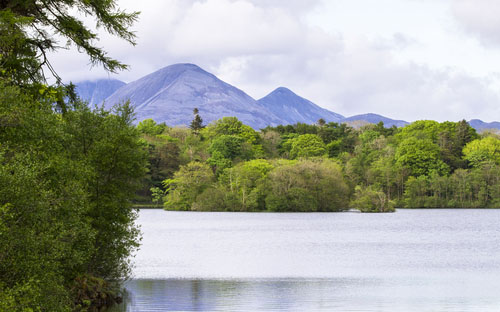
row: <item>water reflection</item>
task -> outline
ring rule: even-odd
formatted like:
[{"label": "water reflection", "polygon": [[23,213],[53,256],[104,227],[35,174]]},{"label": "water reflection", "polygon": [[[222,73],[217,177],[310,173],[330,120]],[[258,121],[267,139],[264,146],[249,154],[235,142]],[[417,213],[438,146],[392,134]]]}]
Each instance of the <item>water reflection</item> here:
[{"label": "water reflection", "polygon": [[112,312],[125,311],[497,311],[499,302],[493,292],[479,286],[469,294],[464,293],[463,283],[456,279],[434,281],[424,280],[394,280],[387,284],[387,280],[375,279],[314,279],[310,280],[300,279],[268,280],[133,280],[127,283],[129,294],[125,304],[114,308]]},{"label": "water reflection", "polygon": [[126,303],[114,311],[410,311],[471,311],[500,311],[500,247],[500,210],[406,210],[391,214],[302,214],[166,212],[159,210],[142,210],[138,221],[144,234],[141,248],[135,259],[134,280],[128,282],[129,297]]}]

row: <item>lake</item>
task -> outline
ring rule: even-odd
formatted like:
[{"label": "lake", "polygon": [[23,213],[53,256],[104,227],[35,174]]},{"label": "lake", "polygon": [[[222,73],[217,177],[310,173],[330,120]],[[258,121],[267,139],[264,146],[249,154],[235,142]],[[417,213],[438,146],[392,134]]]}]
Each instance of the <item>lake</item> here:
[{"label": "lake", "polygon": [[415,311],[500,311],[500,210],[419,210],[401,210],[388,214],[339,213],[239,213],[169,212],[159,210],[141,210],[138,221],[143,231],[142,247],[135,258],[134,276],[126,285],[128,292],[127,303],[113,310],[120,311]]}]

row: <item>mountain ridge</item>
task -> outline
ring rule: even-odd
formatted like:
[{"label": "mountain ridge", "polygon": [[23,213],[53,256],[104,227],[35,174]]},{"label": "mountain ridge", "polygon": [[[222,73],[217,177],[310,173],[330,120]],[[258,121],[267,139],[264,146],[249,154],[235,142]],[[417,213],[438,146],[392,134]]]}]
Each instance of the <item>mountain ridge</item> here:
[{"label": "mountain ridge", "polygon": [[75,90],[80,97],[86,101],[91,105],[96,105],[102,104],[103,101],[117,90],[127,84],[126,83],[117,79],[98,79],[96,80],[89,80],[81,81],[75,84]]},{"label": "mountain ridge", "polygon": [[381,121],[383,122],[385,127],[390,127],[394,126],[399,127],[403,127],[409,124],[409,122],[402,120],[396,120],[377,114],[371,113],[367,113],[365,114],[361,114],[348,117],[343,119],[342,122],[346,122],[363,121],[368,123],[375,124],[379,123]]},{"label": "mountain ridge", "polygon": [[[235,116],[243,122],[257,129],[270,126],[293,124],[298,122],[311,124],[317,122],[321,118],[327,122],[350,123],[357,121],[375,124],[382,121],[386,127],[396,126],[401,127],[410,123],[403,120],[396,120],[374,113],[363,114],[347,117],[324,108],[298,95],[291,90],[282,86],[275,89],[257,101],[242,90],[223,81],[196,65],[189,63],[180,63],[167,66],[127,84],[117,79],[100,79],[92,81],[82,81],[76,84],[76,91],[82,99],[87,101],[92,105],[105,103],[106,108],[128,99],[136,109],[137,122],[150,117],[158,122],[164,122],[171,126],[184,125],[189,125],[193,117],[192,110],[197,107],[206,124],[226,116]],[[489,129],[500,129],[500,122],[487,123],[477,119],[472,119],[468,123],[478,131]]]},{"label": "mountain ridge", "polygon": [[262,128],[270,124],[275,125],[285,122],[284,120],[273,114],[243,91],[219,79],[214,75],[193,64],[184,63],[170,65],[123,86],[106,99],[106,105],[110,106],[118,102],[129,99],[136,108],[136,113],[139,120],[151,118],[159,122],[165,122],[170,125],[188,125],[193,117],[192,111],[196,107],[207,123],[225,116],[236,116],[243,122],[257,128]]},{"label": "mountain ridge", "polygon": [[321,117],[327,122],[338,122],[344,118],[342,115],[335,113],[323,108],[308,100],[298,95],[286,87],[278,87],[266,96],[257,101],[276,114],[282,116],[286,114],[288,124],[293,124],[298,122],[305,123],[316,123]]}]

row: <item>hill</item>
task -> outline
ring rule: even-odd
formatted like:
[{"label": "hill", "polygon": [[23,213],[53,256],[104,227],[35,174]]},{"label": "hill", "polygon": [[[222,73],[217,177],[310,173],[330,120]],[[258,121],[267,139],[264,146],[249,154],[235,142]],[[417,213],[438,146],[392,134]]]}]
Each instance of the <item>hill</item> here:
[{"label": "hill", "polygon": [[151,118],[158,122],[164,122],[170,126],[183,125],[188,125],[193,118],[193,109],[197,107],[206,124],[225,116],[236,116],[244,123],[256,128],[263,128],[269,125],[278,125],[286,121],[277,116],[241,90],[222,81],[212,74],[193,64],[175,64],[164,68],[130,83],[122,87],[106,99],[106,105],[110,106],[118,102],[129,99],[136,108],[137,120]]},{"label": "hill", "polygon": [[394,126],[399,127],[403,127],[409,124],[410,123],[403,120],[394,120],[377,114],[369,113],[365,114],[357,115],[342,119],[341,122],[350,123],[357,121],[375,124],[379,123],[381,121],[383,122],[385,127],[390,127]]},{"label": "hill", "polygon": [[334,113],[330,111],[320,107],[312,102],[304,98],[299,96],[290,90],[284,87],[279,87],[266,96],[257,101],[272,112],[286,121],[286,124],[305,123],[309,124],[316,123],[321,117],[327,122],[338,122],[344,118],[342,115]]},{"label": "hill", "polygon": [[96,105],[102,104],[103,101],[117,90],[127,84],[122,81],[114,79],[98,79],[100,80],[88,81],[82,81],[75,84],[76,88],[75,89],[76,93],[84,100],[89,102],[89,104],[93,105],[98,104]]}]

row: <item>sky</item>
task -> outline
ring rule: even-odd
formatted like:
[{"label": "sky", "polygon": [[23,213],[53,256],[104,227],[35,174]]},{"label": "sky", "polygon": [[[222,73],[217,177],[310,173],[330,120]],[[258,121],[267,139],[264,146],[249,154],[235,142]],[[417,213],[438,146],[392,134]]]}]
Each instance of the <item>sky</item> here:
[{"label": "sky", "polygon": [[127,11],[141,11],[139,21],[131,28],[137,34],[137,46],[132,46],[102,31],[98,45],[106,49],[111,56],[129,65],[131,69],[112,75],[97,67],[90,68],[87,56],[72,49],[59,51],[51,57],[53,65],[61,77],[74,82],[110,77],[130,82],[161,68],[176,63],[194,63],[225,81],[241,89],[254,98],[259,99],[278,87],[283,86],[327,109],[345,116],[367,113],[377,113],[391,118],[411,121],[425,119],[457,121],[463,119],[500,120],[500,4],[499,0],[197,0],[117,0],[118,6]]}]

